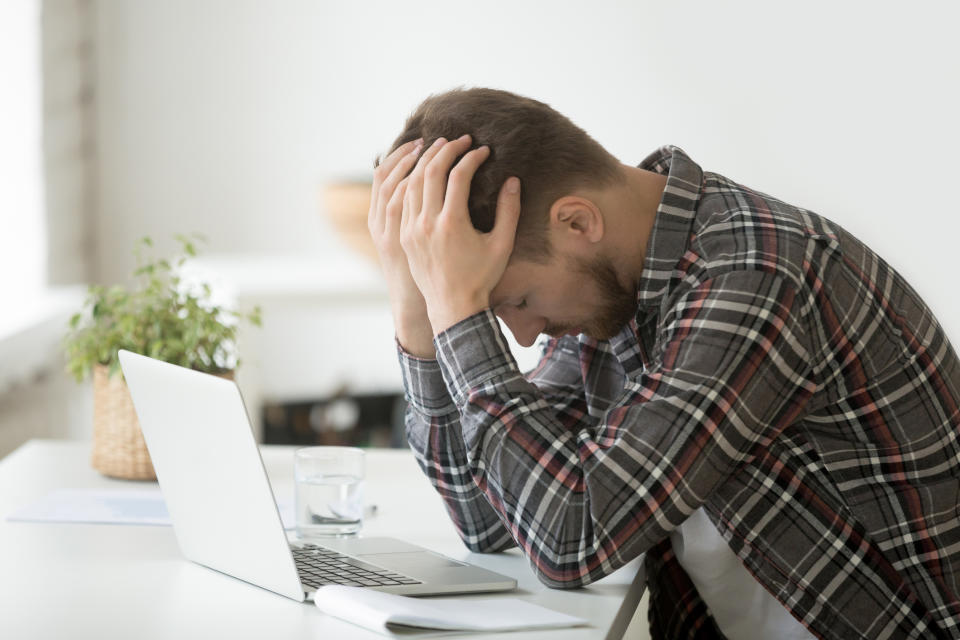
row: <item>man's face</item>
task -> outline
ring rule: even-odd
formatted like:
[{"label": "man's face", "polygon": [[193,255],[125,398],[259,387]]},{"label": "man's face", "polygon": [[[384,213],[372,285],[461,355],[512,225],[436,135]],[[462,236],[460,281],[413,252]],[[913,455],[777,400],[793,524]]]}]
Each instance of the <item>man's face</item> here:
[{"label": "man's face", "polygon": [[511,262],[491,294],[491,304],[496,315],[504,321],[520,345],[531,346],[539,334],[544,333],[554,337],[584,333],[596,339],[609,339],[618,333],[633,317],[636,311],[636,292],[619,280],[610,260],[599,256],[590,260],[556,253],[546,265],[520,260]]}]

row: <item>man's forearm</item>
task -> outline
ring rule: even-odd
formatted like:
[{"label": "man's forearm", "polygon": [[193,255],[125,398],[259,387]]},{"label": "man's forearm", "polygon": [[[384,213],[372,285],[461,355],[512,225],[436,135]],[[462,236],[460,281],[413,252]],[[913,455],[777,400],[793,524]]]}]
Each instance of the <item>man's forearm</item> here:
[{"label": "man's forearm", "polygon": [[433,339],[433,329],[421,301],[420,309],[411,309],[411,305],[404,305],[401,301],[393,304],[393,315],[397,340],[402,348],[409,354],[419,358],[428,359],[435,359],[436,355]]},{"label": "man's forearm", "polygon": [[479,552],[495,552],[514,546],[512,537],[473,479],[467,459],[459,422],[459,413],[448,393],[436,360],[415,358],[399,349],[398,353],[408,404],[405,419],[405,424],[408,441],[421,468],[442,498],[460,537],[471,550]]},{"label": "man's forearm", "polygon": [[453,524],[464,543],[471,551],[485,553],[502,551],[516,545],[512,536],[475,482],[467,459],[457,414],[429,418],[412,407],[408,407],[405,418],[408,441],[422,470],[441,497]]}]

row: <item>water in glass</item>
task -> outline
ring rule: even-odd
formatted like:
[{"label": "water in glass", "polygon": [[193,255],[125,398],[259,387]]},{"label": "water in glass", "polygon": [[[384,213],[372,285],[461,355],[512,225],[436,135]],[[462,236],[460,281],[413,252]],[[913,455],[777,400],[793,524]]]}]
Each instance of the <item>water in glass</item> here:
[{"label": "water in glass", "polygon": [[297,533],[302,538],[356,533],[361,528],[363,511],[363,477],[352,475],[318,474],[298,479],[296,487]]}]

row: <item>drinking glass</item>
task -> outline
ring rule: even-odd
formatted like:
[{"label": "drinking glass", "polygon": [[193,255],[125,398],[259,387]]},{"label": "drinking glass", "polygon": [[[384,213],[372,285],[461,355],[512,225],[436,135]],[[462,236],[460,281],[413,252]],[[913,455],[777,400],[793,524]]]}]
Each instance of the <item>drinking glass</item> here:
[{"label": "drinking glass", "polygon": [[364,452],[360,448],[333,446],[317,446],[295,450],[296,520],[297,535],[302,539],[327,536],[337,536],[357,533],[361,528],[364,508],[363,485],[365,470]]}]

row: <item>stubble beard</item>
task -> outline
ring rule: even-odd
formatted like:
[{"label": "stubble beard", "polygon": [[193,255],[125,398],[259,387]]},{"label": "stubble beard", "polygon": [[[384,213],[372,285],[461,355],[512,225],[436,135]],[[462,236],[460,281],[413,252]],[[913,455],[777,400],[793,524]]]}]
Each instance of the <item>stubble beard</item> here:
[{"label": "stubble beard", "polygon": [[[610,258],[599,256],[590,262],[581,258],[570,259],[571,268],[589,278],[595,285],[600,297],[601,302],[595,316],[580,327],[582,333],[599,340],[609,340],[618,334],[634,317],[637,310],[636,291],[624,285],[619,279]],[[543,331],[549,335],[560,336],[576,327],[570,326],[548,325]]]}]

